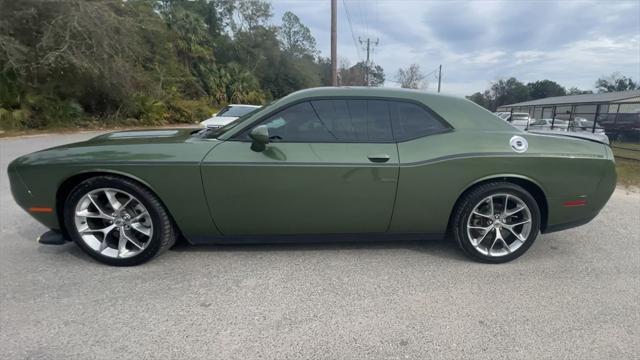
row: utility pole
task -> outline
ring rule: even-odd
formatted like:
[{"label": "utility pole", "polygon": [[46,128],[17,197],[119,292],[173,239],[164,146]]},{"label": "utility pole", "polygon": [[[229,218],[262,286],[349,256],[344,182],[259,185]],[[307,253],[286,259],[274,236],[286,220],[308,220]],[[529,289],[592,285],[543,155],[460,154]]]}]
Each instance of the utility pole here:
[{"label": "utility pole", "polygon": [[[366,43],[366,51],[365,74],[365,82],[367,86],[370,86],[369,78],[370,64],[370,52],[372,43],[370,39],[371,38],[367,38]],[[375,46],[377,46],[379,42],[379,39],[376,39],[375,43],[372,44]],[[360,44],[364,44],[366,42],[360,39],[358,39],[360,43]]]},{"label": "utility pole", "polygon": [[337,0],[331,0],[331,78],[332,86],[338,86],[337,79],[337,18]]},{"label": "utility pole", "polygon": [[442,67],[441,63],[439,66],[438,79],[438,93],[440,93],[441,87],[442,68]]}]

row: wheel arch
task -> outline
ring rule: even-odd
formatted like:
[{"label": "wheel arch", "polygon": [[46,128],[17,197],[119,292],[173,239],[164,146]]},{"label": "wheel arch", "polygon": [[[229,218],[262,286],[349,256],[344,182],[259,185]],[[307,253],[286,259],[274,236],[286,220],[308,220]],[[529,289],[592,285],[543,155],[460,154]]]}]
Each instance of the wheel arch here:
[{"label": "wheel arch", "polygon": [[541,220],[540,229],[543,233],[546,228],[548,223],[548,203],[545,191],[541,185],[536,181],[526,176],[515,174],[499,174],[478,179],[467,185],[458,195],[455,203],[450,213],[449,221],[447,229],[450,229],[454,214],[460,202],[466,194],[478,186],[484,184],[497,181],[513,183],[520,186],[529,192],[534,198],[540,210]]},{"label": "wheel arch", "polygon": [[59,224],[61,233],[69,240],[69,235],[64,223],[64,207],[66,199],[75,186],[88,179],[100,176],[110,176],[122,178],[126,180],[132,181],[146,188],[155,195],[166,210],[178,233],[181,234],[180,230],[178,227],[166,205],[152,186],[145,181],[133,175],[119,171],[111,170],[96,169],[94,170],[86,170],[72,175],[63,180],[57,187],[55,201],[57,220]]}]

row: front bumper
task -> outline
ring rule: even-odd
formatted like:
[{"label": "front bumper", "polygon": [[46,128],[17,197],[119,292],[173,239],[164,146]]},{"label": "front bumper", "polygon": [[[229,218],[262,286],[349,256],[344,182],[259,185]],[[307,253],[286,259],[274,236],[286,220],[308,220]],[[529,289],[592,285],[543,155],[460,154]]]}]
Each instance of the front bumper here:
[{"label": "front bumper", "polygon": [[[21,176],[19,171],[18,160],[14,160],[9,166],[7,170],[12,195],[16,203],[31,216],[49,229],[58,230],[60,229],[57,213],[55,208],[55,204],[44,204],[37,198],[28,185]],[[33,211],[36,210],[40,210],[48,206],[51,210],[50,212]]]}]

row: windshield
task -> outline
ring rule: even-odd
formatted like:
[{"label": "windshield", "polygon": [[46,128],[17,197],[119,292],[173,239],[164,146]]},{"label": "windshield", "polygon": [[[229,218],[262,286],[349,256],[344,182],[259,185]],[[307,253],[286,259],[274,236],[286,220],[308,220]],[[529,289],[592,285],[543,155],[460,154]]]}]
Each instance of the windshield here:
[{"label": "windshield", "polygon": [[255,113],[263,108],[265,106],[261,106],[263,107],[252,108],[250,112],[246,113],[238,118],[223,126],[218,128],[212,128],[208,127],[196,133],[199,136],[209,138],[216,138],[220,136],[233,128],[243,121],[251,116]]},{"label": "windshield", "polygon": [[217,116],[232,117],[239,117],[254,111],[257,108],[246,106],[227,106],[221,110],[215,115]]}]

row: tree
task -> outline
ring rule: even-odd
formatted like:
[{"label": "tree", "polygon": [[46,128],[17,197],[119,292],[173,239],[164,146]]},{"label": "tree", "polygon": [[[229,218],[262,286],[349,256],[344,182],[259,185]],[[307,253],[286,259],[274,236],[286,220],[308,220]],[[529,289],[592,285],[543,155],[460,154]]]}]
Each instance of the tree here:
[{"label": "tree", "polygon": [[271,4],[263,0],[245,0],[241,1],[237,1],[230,6],[234,8],[237,20],[231,20],[231,25],[233,32],[244,31],[252,32],[257,27],[268,27],[269,20],[273,16],[272,11]]},{"label": "tree", "polygon": [[529,88],[513,77],[506,80],[499,80],[493,84],[490,90],[493,95],[495,103],[494,106],[496,108],[503,105],[527,101],[529,98]]},{"label": "tree", "polygon": [[411,64],[406,70],[401,68],[397,70],[396,79],[400,84],[402,88],[418,89],[425,88],[427,84],[424,82],[425,76],[421,70],[419,64]]},{"label": "tree", "polygon": [[369,82],[368,86],[377,87],[383,86],[385,81],[385,76],[383,68],[379,65],[377,65],[373,63],[372,62],[369,66],[369,75],[368,73],[369,78]]},{"label": "tree", "polygon": [[591,90],[582,90],[576,87],[572,87],[567,90],[567,95],[578,95],[587,94],[591,94],[594,92]]},{"label": "tree", "polygon": [[317,65],[318,63],[320,81],[322,85],[327,86],[332,86],[331,69],[331,60],[329,57],[325,57],[319,56],[317,59]]},{"label": "tree", "polygon": [[622,75],[618,71],[606,77],[604,76],[596,80],[595,86],[599,93],[634,90],[640,88],[632,79]]},{"label": "tree", "polygon": [[491,109],[492,105],[491,96],[490,98],[489,91],[487,90],[483,93],[477,92],[471,95],[466,97],[467,99],[472,101],[477,104],[487,109]]},{"label": "tree", "polygon": [[365,63],[361,61],[353,66],[349,67],[347,63],[343,64],[342,65],[339,71],[341,81],[341,85],[350,86],[372,86],[374,87],[383,86],[385,79],[384,69],[380,66],[372,63],[369,67],[369,85],[366,80],[367,67]]},{"label": "tree", "polygon": [[199,15],[181,8],[176,8],[168,19],[168,26],[172,29],[176,36],[175,46],[179,57],[185,66],[189,69],[202,63],[213,61],[213,53],[211,49],[210,39],[204,19]]},{"label": "tree", "polygon": [[530,99],[538,99],[557,96],[562,96],[566,95],[566,91],[564,87],[553,81],[549,80],[542,80],[528,83],[527,85],[529,92]]},{"label": "tree", "polygon": [[517,79],[512,77],[506,80],[502,79],[492,83],[490,88],[483,93],[476,93],[467,98],[486,108],[492,111],[503,105],[511,104],[526,101],[529,99],[529,88]]},{"label": "tree", "polygon": [[283,50],[289,55],[300,58],[304,56],[309,56],[314,57],[318,52],[316,49],[316,40],[311,34],[309,28],[302,24],[298,16],[291,12],[287,11],[282,18],[282,24],[279,30],[279,34],[283,45]]},{"label": "tree", "polygon": [[[284,14],[282,27],[273,26],[271,4],[263,0],[106,0],[25,1],[0,0],[0,124],[0,128],[12,129],[108,123],[114,121],[120,124],[161,124],[169,122],[194,122],[229,102],[262,103],[300,89],[329,83],[330,61],[318,57],[315,41],[309,29],[292,13]],[[374,67],[372,76],[376,84],[384,82],[382,68]],[[352,72],[361,71],[363,67],[360,63]]]}]

